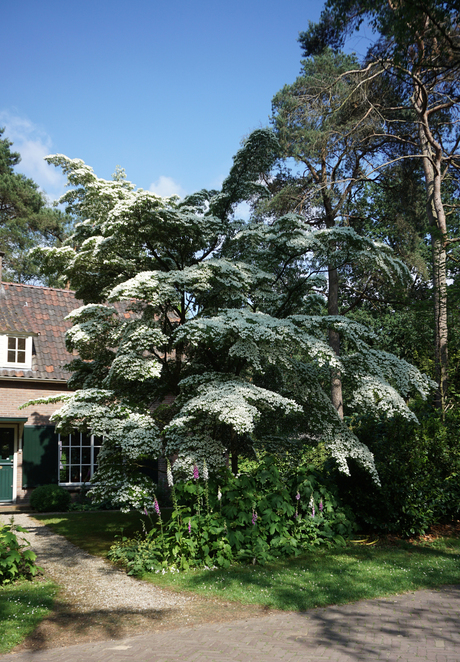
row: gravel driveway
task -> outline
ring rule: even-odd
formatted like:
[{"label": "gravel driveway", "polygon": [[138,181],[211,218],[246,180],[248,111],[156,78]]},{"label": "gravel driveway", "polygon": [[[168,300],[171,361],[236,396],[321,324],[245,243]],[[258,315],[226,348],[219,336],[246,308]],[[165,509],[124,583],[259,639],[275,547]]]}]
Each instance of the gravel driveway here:
[{"label": "gravel driveway", "polygon": [[[129,576],[103,559],[90,555],[26,514],[14,514],[14,523],[28,529],[27,534],[19,534],[28,540],[37,555],[37,562],[44,570],[46,575],[63,588],[63,598],[71,601],[74,607],[81,611],[115,610],[124,609],[138,612],[164,609],[186,605],[192,598],[163,590],[152,585]],[[0,522],[9,523],[10,515],[0,515]]]}]

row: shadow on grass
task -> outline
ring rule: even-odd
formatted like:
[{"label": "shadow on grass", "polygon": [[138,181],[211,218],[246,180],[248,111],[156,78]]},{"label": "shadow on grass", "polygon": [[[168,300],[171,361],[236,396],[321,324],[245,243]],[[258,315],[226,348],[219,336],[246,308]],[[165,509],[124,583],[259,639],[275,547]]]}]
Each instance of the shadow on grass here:
[{"label": "shadow on grass", "polygon": [[0,586],[0,653],[6,652],[19,643],[26,636],[35,629],[42,619],[52,610],[57,587],[50,582],[18,580],[20,582]]},{"label": "shadow on grass", "polygon": [[170,587],[195,591],[201,594],[212,591],[214,595],[252,604],[256,603],[282,610],[292,610],[300,612],[317,607],[347,603],[444,585],[460,583],[460,547],[449,550],[403,544],[395,548],[379,548],[375,549],[349,548],[341,550],[313,552],[299,558],[261,567],[235,566],[227,570],[199,571],[177,578],[165,579],[165,584]]}]

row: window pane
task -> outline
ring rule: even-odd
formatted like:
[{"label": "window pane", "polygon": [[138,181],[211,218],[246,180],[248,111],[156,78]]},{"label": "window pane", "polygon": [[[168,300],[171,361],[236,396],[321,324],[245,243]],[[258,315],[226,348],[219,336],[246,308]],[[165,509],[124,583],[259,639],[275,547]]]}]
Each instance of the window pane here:
[{"label": "window pane", "polygon": [[11,363],[15,363],[15,351],[8,351],[8,362]]},{"label": "window pane", "polygon": [[9,337],[8,340],[8,349],[16,350],[16,338],[12,337]]},{"label": "window pane", "polygon": [[62,483],[66,483],[70,482],[69,477],[69,467],[65,467],[60,469],[60,482]]},{"label": "window pane", "polygon": [[[79,484],[84,483],[90,483],[92,476],[97,468],[96,459],[100,451],[102,442],[102,437],[95,437],[75,431],[70,435],[60,435],[60,454],[59,481],[64,484],[75,483]],[[92,465],[94,461],[93,471],[91,471]]]},{"label": "window pane", "polygon": [[18,343],[18,349],[21,350],[25,351],[26,347],[26,342],[25,338],[19,338],[17,339]]},{"label": "window pane", "polygon": [[80,477],[80,466],[75,466],[77,467],[72,466],[71,469],[70,478],[70,482],[81,482]]},{"label": "window pane", "polygon": [[18,351],[17,362],[20,363],[25,363],[25,359],[26,355],[25,351]]},{"label": "window pane", "polygon": [[79,465],[80,463],[80,448],[78,447],[76,448],[72,447],[70,456],[72,465]]}]

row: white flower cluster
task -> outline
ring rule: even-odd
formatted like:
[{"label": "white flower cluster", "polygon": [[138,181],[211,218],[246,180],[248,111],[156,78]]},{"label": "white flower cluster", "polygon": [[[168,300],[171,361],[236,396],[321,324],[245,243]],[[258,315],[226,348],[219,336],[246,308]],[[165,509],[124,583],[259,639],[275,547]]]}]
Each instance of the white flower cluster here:
[{"label": "white flower cluster", "polygon": [[302,410],[301,406],[294,401],[284,397],[273,391],[261,388],[247,382],[229,379],[224,381],[216,374],[211,381],[201,384],[197,389],[198,395],[187,401],[182,408],[180,414],[169,424],[168,429],[174,427],[182,428],[189,425],[193,417],[205,414],[216,419],[220,423],[227,424],[239,434],[252,432],[256,422],[264,408],[281,410],[286,414]]},{"label": "white flower cluster", "polygon": [[105,452],[111,453],[115,448],[128,459],[134,460],[140,456],[148,455],[152,457],[159,457],[163,450],[160,432],[153,418],[148,414],[137,412],[125,402],[117,400],[113,391],[98,389],[86,389],[75,393],[68,397],[62,407],[52,415],[51,420],[57,423],[58,429],[64,432],[69,432],[76,427],[85,430],[90,430],[95,435],[104,438],[102,458]]},{"label": "white flower cluster", "polygon": [[153,512],[155,500],[155,484],[146,476],[140,473],[129,474],[125,471],[110,466],[105,469],[99,469],[92,481],[92,486],[88,493],[96,502],[110,501],[114,507],[119,507],[123,513],[132,510],[136,510],[143,513],[145,508],[149,511]]},{"label": "white flower cluster", "polygon": [[[385,279],[407,279],[408,271],[387,247],[361,236],[347,226],[313,231],[302,217],[292,213],[269,221],[244,224],[231,218],[237,201],[266,193],[248,153],[240,154],[220,193],[202,191],[183,200],[163,198],[135,188],[119,172],[113,181],[100,180],[85,163],[58,155],[47,159],[65,171],[71,187],[61,201],[82,220],[67,246],[45,252],[45,263],[55,263],[81,290],[84,301],[130,301],[131,319],[118,314],[113,306],[91,303],[70,314],[74,325],[67,335],[67,347],[79,353],[72,365],[72,383],[82,389],[63,398],[63,405],[53,418],[64,432],[78,427],[104,437],[96,490],[119,494],[119,504],[146,505],[151,489],[135,469],[141,458],[178,455],[174,467],[175,477],[192,475],[194,465],[211,472],[225,463],[230,438],[252,439],[264,434],[263,418],[274,411],[280,427],[292,425],[296,442],[306,437],[323,441],[343,472],[348,472],[347,457],[357,459],[378,482],[371,452],[349,431],[332,405],[329,394],[331,371],[340,371],[348,408],[388,416],[413,416],[403,399],[418,391],[424,398],[433,384],[415,368],[393,356],[371,348],[372,334],[363,326],[340,316],[322,315],[326,285],[323,274],[331,267],[346,265]],[[167,393],[179,393],[173,407],[157,427],[153,408]],[[326,340],[332,328],[341,335],[343,351],[338,358]],[[246,147],[275,146],[273,135],[262,131]]]},{"label": "white flower cluster", "polygon": [[202,317],[190,320],[176,330],[173,335],[175,344],[186,341],[192,344],[211,343],[218,349],[229,346],[228,356],[238,356],[246,359],[248,363],[258,370],[262,372],[262,361],[275,364],[284,363],[289,364],[291,354],[302,348],[309,358],[322,365],[343,369],[342,363],[322,337],[322,330],[316,337],[302,329],[302,319],[293,318],[279,319],[263,313],[252,313],[246,310],[222,310],[218,316],[208,318]]}]

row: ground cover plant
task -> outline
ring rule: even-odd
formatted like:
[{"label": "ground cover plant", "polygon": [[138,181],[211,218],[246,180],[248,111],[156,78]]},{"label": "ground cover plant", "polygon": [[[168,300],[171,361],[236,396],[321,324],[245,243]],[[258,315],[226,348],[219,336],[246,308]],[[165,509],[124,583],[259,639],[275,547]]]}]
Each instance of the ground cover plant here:
[{"label": "ground cover plant", "polygon": [[26,638],[50,612],[52,609],[57,588],[53,583],[38,580],[33,582],[24,581],[0,586],[0,654],[8,652]]},{"label": "ground cover plant", "polygon": [[181,573],[143,573],[142,578],[164,587],[180,591],[189,591],[210,597],[236,601],[246,604],[258,604],[275,609],[302,611],[312,608],[345,603],[438,586],[444,584],[460,584],[460,540],[456,538],[443,538],[430,543],[415,543],[401,542],[391,545],[359,545],[351,543],[346,548],[320,549],[304,553],[299,558],[282,560],[263,566],[233,566],[227,569],[199,569]]},{"label": "ground cover plant", "polygon": [[[45,617],[52,607],[56,588],[52,583],[40,581],[37,577],[40,569],[35,563],[36,555],[30,548],[28,542],[21,538],[21,533],[26,531],[21,527],[15,525],[13,519],[9,525],[0,525],[0,653],[6,652],[22,641],[26,636],[32,632],[41,620]],[[34,582],[27,581],[36,578]]]},{"label": "ground cover plant", "polygon": [[11,525],[0,525],[0,586],[11,583],[21,578],[29,579],[35,576],[39,569],[35,564],[36,554],[29,547],[29,543],[18,535],[26,530],[19,526],[15,526],[12,519]]},{"label": "ground cover plant", "polygon": [[336,498],[313,466],[299,467],[288,475],[281,474],[273,457],[267,454],[252,471],[235,476],[226,468],[211,479],[205,461],[201,469],[195,464],[192,479],[180,481],[175,485],[169,462],[167,475],[174,507],[169,522],[164,526],[159,505],[155,498],[155,509],[158,519],[144,535],[131,538],[125,536],[114,544],[109,553],[109,559],[126,566],[130,574],[139,574],[146,570],[168,569],[187,570],[191,567],[214,566],[229,567],[232,562],[263,564],[280,557],[298,556],[304,550],[320,545],[343,545],[355,527],[351,516],[341,507]]}]

